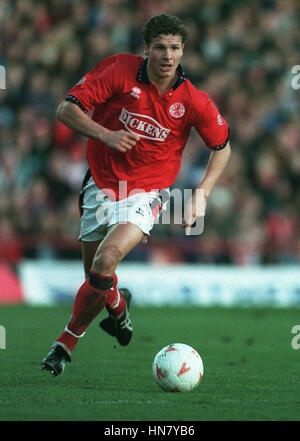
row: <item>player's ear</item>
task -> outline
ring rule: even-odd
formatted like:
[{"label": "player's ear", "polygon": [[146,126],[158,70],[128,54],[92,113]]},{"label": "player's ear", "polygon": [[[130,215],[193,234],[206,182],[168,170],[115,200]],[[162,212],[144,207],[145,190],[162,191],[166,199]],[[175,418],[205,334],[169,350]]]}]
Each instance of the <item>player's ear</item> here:
[{"label": "player's ear", "polygon": [[149,54],[149,48],[147,44],[146,43],[145,41],[144,44],[144,52],[145,56],[148,56]]},{"label": "player's ear", "polygon": [[183,55],[185,44],[186,43],[181,43],[181,49]]}]

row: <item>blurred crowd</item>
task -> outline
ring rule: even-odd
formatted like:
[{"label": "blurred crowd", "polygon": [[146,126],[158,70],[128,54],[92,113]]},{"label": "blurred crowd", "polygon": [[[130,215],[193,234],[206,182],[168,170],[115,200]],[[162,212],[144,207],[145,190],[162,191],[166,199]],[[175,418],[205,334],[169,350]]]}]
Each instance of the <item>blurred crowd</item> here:
[{"label": "blurred crowd", "polygon": [[[300,64],[300,4],[298,0],[74,0],[0,0],[0,64],[6,69],[6,90],[0,90],[0,258],[15,263],[25,258],[43,257],[74,258],[80,257],[80,246],[77,240],[79,225],[78,194],[87,166],[85,157],[86,139],[75,134],[55,119],[56,109],[70,88],[99,61],[109,55],[123,52],[144,55],[140,28],[151,15],[168,13],[180,16],[190,32],[182,64],[187,76],[196,86],[209,94],[227,120],[231,129],[232,156],[229,165],[209,199],[203,235],[184,237],[182,226],[158,224],[147,244],[137,247],[127,258],[156,262],[197,262],[244,265],[251,264],[291,264],[300,262],[300,244],[299,225],[300,199],[298,194],[300,170],[300,89],[294,86],[292,67]],[[174,186],[182,189],[195,187],[201,180],[209,157],[209,151],[196,133],[192,131],[183,159],[181,171]]]}]

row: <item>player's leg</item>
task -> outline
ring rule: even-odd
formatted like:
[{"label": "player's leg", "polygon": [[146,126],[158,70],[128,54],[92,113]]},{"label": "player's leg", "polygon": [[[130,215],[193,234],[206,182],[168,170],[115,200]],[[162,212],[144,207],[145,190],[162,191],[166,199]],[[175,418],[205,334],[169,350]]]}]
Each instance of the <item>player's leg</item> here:
[{"label": "player's leg", "polygon": [[[64,369],[66,362],[71,362],[71,352],[68,348],[69,343],[73,344],[72,343],[72,338],[68,331],[66,331],[67,327],[60,336],[62,340],[61,344],[57,344],[58,339],[52,346],[50,351],[42,361],[42,369],[50,370],[54,376],[59,375]],[[86,281],[89,277],[89,274],[93,261],[96,252],[102,240],[98,240],[94,241],[81,241],[82,254],[84,271]],[[81,291],[79,289],[78,296]],[[77,341],[76,337],[74,340]]]},{"label": "player's leg", "polygon": [[[105,233],[104,229],[99,231],[99,226],[96,215],[99,204],[97,199],[97,195],[99,190],[94,181],[89,170],[88,170],[84,179],[80,193],[79,199],[80,221],[80,234],[79,238],[82,244],[82,253],[86,282],[80,288],[76,296],[73,309],[78,298],[84,297],[85,287],[89,277],[89,272],[97,249]],[[53,375],[59,375],[64,369],[66,362],[71,362],[71,354],[78,336],[72,336],[72,332],[66,327],[62,334],[60,335],[61,341],[56,340],[52,346],[50,352],[42,359],[41,368],[51,371]]]},{"label": "player's leg", "polygon": [[[85,241],[81,241],[82,253],[85,276],[85,280],[89,279],[95,255],[100,244],[102,240],[90,242]],[[115,309],[114,312],[118,313],[118,309],[122,312],[122,304],[124,309],[125,304],[119,301],[123,298],[120,299],[120,293],[117,289],[117,276],[115,273],[113,276],[114,280],[113,284],[113,288],[111,288],[112,292],[110,293],[106,307],[110,314],[110,305],[115,305]]]},{"label": "player's leg", "polygon": [[[111,318],[121,319],[124,312],[127,323],[128,315],[126,300],[117,289],[117,278],[115,271],[118,265],[123,259],[144,237],[144,233],[134,224],[128,223],[126,224],[117,224],[112,227],[106,236],[101,242],[96,251],[88,278],[77,293],[71,317],[66,332],[57,340],[63,343],[72,351],[79,338],[85,331],[94,318],[99,314],[104,307],[108,308]],[[128,331],[122,340],[118,341],[124,345],[129,343],[130,336]]]},{"label": "player's leg", "polygon": [[118,265],[131,250],[142,241],[145,235],[141,229],[135,224],[128,222],[129,223],[114,224],[109,230],[107,235],[101,242],[97,249],[93,260],[92,269],[94,272],[102,274],[107,277],[112,277]]},{"label": "player's leg", "polygon": [[[91,242],[81,241],[83,263],[85,275],[86,280],[90,277],[91,269],[94,274],[101,274],[106,275],[102,269],[101,265],[107,265],[108,254],[109,250],[107,244],[111,243],[110,248],[111,253],[113,245],[116,253],[116,247],[111,241],[111,231],[115,229],[116,225],[112,225],[108,230],[108,234],[107,235],[110,239],[106,239],[105,243],[100,247],[101,242],[103,242],[103,239]],[[117,289],[117,276],[112,267],[111,274],[113,278],[113,286],[110,290],[106,307],[109,313],[113,315],[119,315],[123,312],[125,305],[122,301],[122,297]],[[116,243],[120,245],[121,241],[118,235],[122,229],[122,236],[123,234],[124,227],[118,228],[117,231],[113,233],[113,238]],[[140,233],[139,229],[137,229],[138,236],[143,238],[144,235]],[[126,255],[128,251],[123,249],[120,254]],[[126,231],[125,233],[127,238],[129,237],[128,232],[128,227],[125,227]],[[133,227],[130,226],[129,229],[136,230],[135,226]],[[129,243],[130,250],[134,244]],[[102,250],[105,246],[105,251]],[[126,290],[127,294],[128,290]]]},{"label": "player's leg", "polygon": [[[105,239],[91,242],[81,241],[84,268],[86,277],[95,288],[105,292],[106,300],[106,308],[109,314],[109,318],[116,318],[122,322],[123,317],[129,326],[128,313],[128,309],[131,298],[130,292],[124,288],[118,291],[117,286],[118,279],[115,270],[118,264],[132,248],[143,239],[144,233],[135,225],[130,223],[126,224],[117,224],[110,227]],[[115,336],[115,324],[110,320],[103,320],[100,326],[107,332]],[[122,344],[129,344],[129,336],[128,334],[118,341]],[[104,286],[101,280],[104,279]],[[78,296],[81,297],[81,290]],[[126,328],[124,333],[126,334]]]},{"label": "player's leg", "polygon": [[102,329],[110,335],[116,337],[118,341],[121,345],[126,345],[130,342],[133,332],[133,327],[130,319],[129,312],[131,298],[131,294],[129,290],[125,288],[117,288],[118,279],[115,272],[118,264],[124,258],[128,252],[136,246],[145,236],[139,227],[131,223],[119,224],[112,227],[110,232],[100,245],[95,256],[91,272],[96,277],[102,274],[111,278],[112,287],[108,297],[106,306],[109,316],[101,321],[99,325]]},{"label": "player's leg", "polygon": [[[58,338],[52,348],[50,352],[42,362],[42,368],[49,370],[55,375],[60,374],[63,370],[66,361],[71,361],[71,354],[80,337],[84,335],[85,331],[94,319],[106,306],[109,308],[111,320],[116,319],[113,323],[115,330],[117,326],[121,330],[123,330],[122,335],[118,335],[118,330],[116,335],[120,343],[124,345],[129,343],[132,334],[131,323],[128,316],[128,304],[123,296],[116,288],[117,279],[115,274],[115,270],[120,261],[143,239],[144,234],[135,224],[115,224],[110,230],[104,240],[101,241],[96,251],[89,276],[80,288],[76,296],[71,316],[66,328]],[[91,259],[93,246],[84,246],[84,250],[86,259],[86,266]],[[104,328],[102,328],[113,335],[109,330]],[[58,354],[54,353],[56,351],[60,352]]]},{"label": "player's leg", "polygon": [[102,240],[98,240],[90,242],[86,241],[81,241],[81,246],[83,263],[85,278],[88,279],[95,255],[98,248]]}]

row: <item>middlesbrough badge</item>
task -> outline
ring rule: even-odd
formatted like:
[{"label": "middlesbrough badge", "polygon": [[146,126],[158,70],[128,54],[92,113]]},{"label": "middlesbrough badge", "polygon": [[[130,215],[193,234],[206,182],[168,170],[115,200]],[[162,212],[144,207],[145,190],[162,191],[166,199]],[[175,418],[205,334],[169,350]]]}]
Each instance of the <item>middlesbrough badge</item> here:
[{"label": "middlesbrough badge", "polygon": [[174,118],[180,118],[184,115],[185,111],[183,104],[179,103],[175,103],[171,105],[169,109],[170,115]]}]

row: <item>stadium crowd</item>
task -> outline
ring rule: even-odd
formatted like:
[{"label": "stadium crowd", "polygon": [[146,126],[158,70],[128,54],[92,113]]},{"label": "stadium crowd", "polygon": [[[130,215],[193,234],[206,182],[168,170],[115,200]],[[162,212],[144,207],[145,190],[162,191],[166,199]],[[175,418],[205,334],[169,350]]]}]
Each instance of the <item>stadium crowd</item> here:
[{"label": "stadium crowd", "polygon": [[[191,34],[186,46],[182,65],[192,82],[211,96],[230,125],[232,153],[230,163],[209,199],[203,235],[184,237],[182,226],[159,224],[153,231],[148,244],[139,246],[128,258],[156,262],[197,262],[239,264],[263,264],[300,263],[300,237],[299,225],[300,199],[297,191],[300,183],[300,90],[293,86],[292,66],[299,65],[300,42],[299,33],[300,4],[298,0],[85,0],[2,0],[0,4],[0,64],[6,69],[6,89],[0,90],[0,258],[15,263],[26,257],[80,257],[80,248],[77,238],[79,226],[78,194],[87,166],[85,157],[86,139],[76,135],[55,118],[56,108],[70,88],[95,64],[108,55],[124,52],[144,55],[140,29],[149,16],[160,13],[169,13],[182,17]],[[174,186],[180,188],[193,188],[201,179],[210,153],[198,135],[192,132],[185,151],[179,176]]]}]

